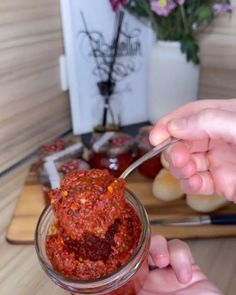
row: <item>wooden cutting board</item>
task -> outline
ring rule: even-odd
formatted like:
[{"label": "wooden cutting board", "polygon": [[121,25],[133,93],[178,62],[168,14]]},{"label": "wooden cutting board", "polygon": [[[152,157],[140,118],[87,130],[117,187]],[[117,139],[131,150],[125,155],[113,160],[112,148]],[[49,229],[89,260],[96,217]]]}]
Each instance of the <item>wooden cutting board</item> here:
[{"label": "wooden cutting board", "polygon": [[[48,203],[48,199],[37,179],[35,172],[35,166],[33,165],[30,170],[26,179],[25,184],[21,192],[14,214],[10,223],[6,235],[7,242],[18,244],[30,244],[34,242],[34,235],[37,222],[42,211]],[[148,213],[150,219],[161,218],[159,219],[183,216],[195,216],[199,214],[186,205],[184,198],[176,201],[168,202],[161,202],[154,197],[152,193],[152,181],[142,176],[136,171],[127,178],[127,187],[136,194],[144,205]],[[225,226],[209,225],[188,227],[164,226],[152,226],[152,233],[164,235],[167,238],[196,238],[231,237],[236,236],[236,225]],[[232,204],[227,205],[213,214],[225,214],[236,213],[236,205]]]}]

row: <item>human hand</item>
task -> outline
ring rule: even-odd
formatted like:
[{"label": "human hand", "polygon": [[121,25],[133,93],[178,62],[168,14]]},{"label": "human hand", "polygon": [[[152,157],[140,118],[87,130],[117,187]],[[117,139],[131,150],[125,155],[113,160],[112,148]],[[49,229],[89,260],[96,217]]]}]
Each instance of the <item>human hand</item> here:
[{"label": "human hand", "polygon": [[172,295],[202,295],[200,294],[209,295],[223,295],[206,277],[195,263],[190,250],[185,242],[178,240],[172,240],[168,242],[161,236],[155,236],[151,239],[150,254],[150,259],[149,264],[157,266],[152,270],[150,270],[146,280],[142,289],[138,294],[141,295],[161,295],[165,294]]},{"label": "human hand", "polygon": [[225,196],[226,199],[236,202],[236,99],[228,100],[199,100],[186,105],[160,119],[150,134],[150,140],[153,145],[157,145],[162,141],[171,136],[183,139],[170,148],[164,153],[165,159],[169,162],[171,174],[180,179],[181,189],[186,193],[192,193],[209,195],[215,193]]}]

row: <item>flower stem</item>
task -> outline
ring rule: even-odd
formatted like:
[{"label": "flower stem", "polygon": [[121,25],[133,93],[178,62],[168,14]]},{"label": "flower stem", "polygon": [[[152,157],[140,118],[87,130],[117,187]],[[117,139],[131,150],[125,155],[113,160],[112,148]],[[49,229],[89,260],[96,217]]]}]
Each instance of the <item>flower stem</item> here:
[{"label": "flower stem", "polygon": [[156,33],[157,36],[159,32],[158,33],[159,29],[158,31],[158,26],[153,15],[148,3],[147,4],[146,0],[142,0],[139,2],[141,2],[144,9],[149,16],[151,22],[154,30]]},{"label": "flower stem", "polygon": [[188,30],[188,25],[185,11],[182,4],[181,6],[180,4],[180,10],[183,22],[185,34],[188,35],[189,31]]}]

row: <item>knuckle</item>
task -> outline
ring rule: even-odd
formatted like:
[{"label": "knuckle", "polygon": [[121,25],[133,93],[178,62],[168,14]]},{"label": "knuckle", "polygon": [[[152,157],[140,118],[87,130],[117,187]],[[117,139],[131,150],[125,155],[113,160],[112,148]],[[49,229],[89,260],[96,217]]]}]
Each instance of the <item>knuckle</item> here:
[{"label": "knuckle", "polygon": [[213,122],[215,119],[215,113],[213,109],[207,108],[202,110],[201,110],[198,115],[198,121],[201,126],[203,126],[207,123],[205,122]]},{"label": "knuckle", "polygon": [[188,245],[183,241],[178,239],[174,239],[170,241],[169,240],[170,246],[175,248],[175,253],[179,255],[181,254],[185,254],[187,249],[187,252],[189,248]]},{"label": "knuckle", "polygon": [[219,169],[214,172],[214,176],[215,190],[217,194],[223,196],[228,200],[230,201],[234,201],[236,197],[235,178],[235,176],[231,175],[230,175],[225,171],[223,169]]}]

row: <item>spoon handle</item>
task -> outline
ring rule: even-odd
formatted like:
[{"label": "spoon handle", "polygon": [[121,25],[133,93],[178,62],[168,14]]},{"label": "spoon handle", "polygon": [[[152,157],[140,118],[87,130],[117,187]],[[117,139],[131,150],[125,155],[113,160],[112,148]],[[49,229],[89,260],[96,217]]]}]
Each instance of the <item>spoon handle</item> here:
[{"label": "spoon handle", "polygon": [[181,139],[175,139],[177,138],[170,137],[161,143],[156,146],[151,150],[145,154],[133,163],[121,174],[119,178],[121,178],[125,179],[134,169],[144,162],[153,157],[159,154],[173,144],[179,141]]}]

